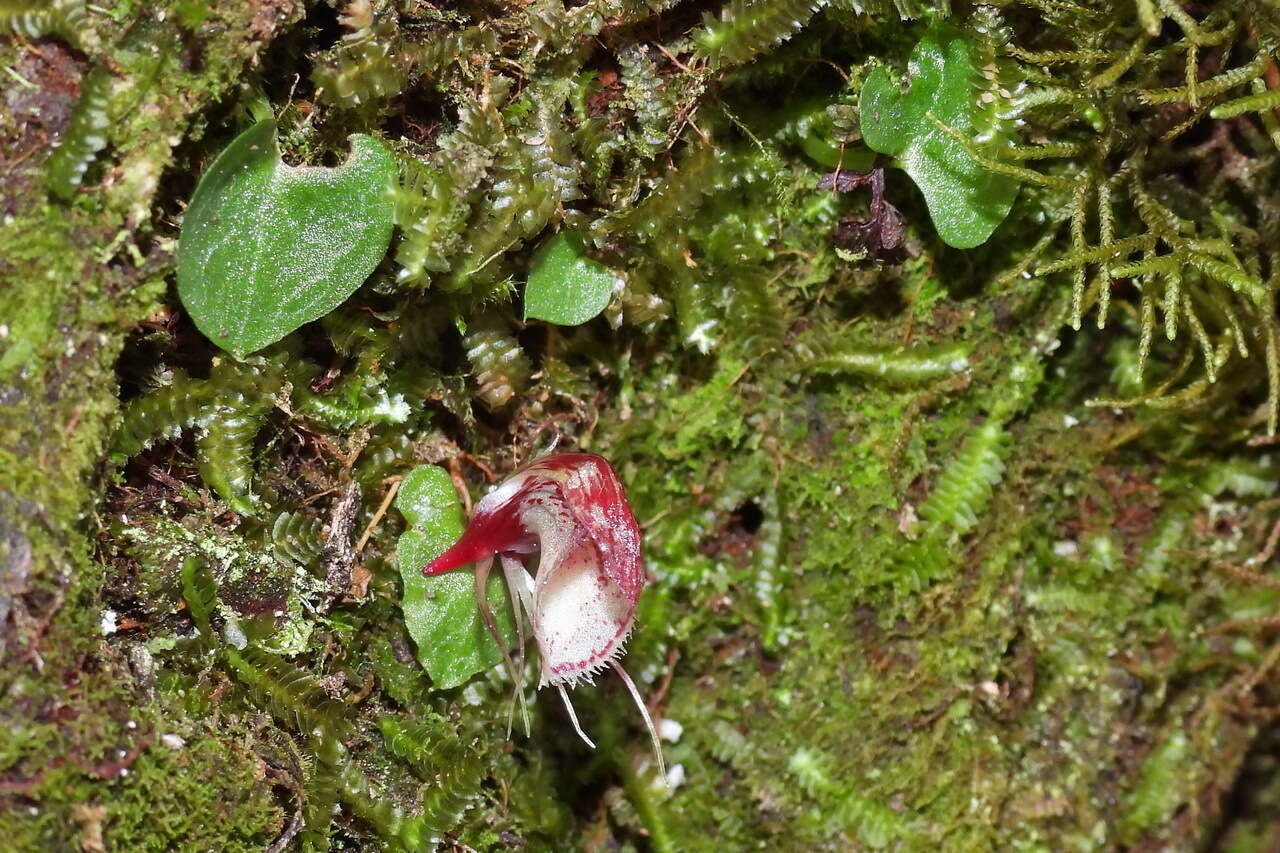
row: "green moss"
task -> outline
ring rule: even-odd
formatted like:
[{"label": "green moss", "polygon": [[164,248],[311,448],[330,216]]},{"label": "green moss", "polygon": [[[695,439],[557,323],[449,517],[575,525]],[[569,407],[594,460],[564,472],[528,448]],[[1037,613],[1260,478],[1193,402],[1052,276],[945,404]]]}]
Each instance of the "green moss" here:
[{"label": "green moss", "polygon": [[173,740],[174,748],[153,742],[117,779],[97,780],[71,768],[50,769],[42,779],[42,784],[28,795],[30,805],[9,811],[0,826],[13,849],[77,849],[97,832],[106,848],[144,851],[261,850],[282,831],[285,820],[269,786],[260,783],[265,764],[242,744],[206,737],[189,741]]},{"label": "green moss", "polygon": [[[447,12],[403,2],[344,7],[333,46],[329,6],[173,3],[162,17],[129,2],[95,15],[104,36],[70,64],[64,94],[44,105],[51,140],[67,130],[86,74],[112,82],[79,112],[88,130],[105,113],[107,144],[74,135],[52,167],[39,144],[4,182],[0,275],[26,286],[0,289],[0,554],[1,658],[1,830],[35,850],[79,845],[101,804],[107,849],[261,849],[297,826],[303,850],[416,848],[437,837],[483,850],[581,845],[699,850],[713,837],[722,848],[1081,849],[1212,844],[1235,774],[1275,774],[1247,755],[1259,732],[1251,713],[1275,701],[1264,683],[1242,700],[1228,688],[1270,653],[1269,637],[1206,626],[1275,615],[1276,593],[1213,566],[1243,563],[1263,546],[1276,465],[1247,440],[1266,430],[1277,349],[1268,304],[1276,224],[1262,202],[1277,164],[1269,112],[1212,119],[1213,108],[1251,94],[1278,23],[1264,3],[1196,20],[1173,7],[1013,3],[949,15],[992,65],[978,109],[1017,115],[1017,141],[957,140],[977,165],[1025,183],[1007,221],[984,249],[962,253],[940,244],[913,187],[890,174],[886,194],[906,222],[905,256],[847,262],[833,249],[832,230],[868,215],[861,198],[816,190],[819,169],[858,157],[857,93],[875,66],[903,67],[923,27],[900,21],[917,3],[820,3],[684,8],[602,0],[573,8],[535,3],[499,14],[465,3]],[[492,671],[443,691],[418,667],[403,627],[392,555],[402,522],[377,510],[400,474],[419,463],[442,464],[475,495],[558,437],[616,463],[644,528],[653,584],[643,598],[627,664],[648,697],[670,678],[659,714],[684,726],[666,756],[686,777],[671,793],[656,787],[623,692],[607,679],[574,695],[599,751],[587,754],[549,693],[534,704],[533,738],[505,740],[509,683]],[[403,162],[398,244],[347,307],[284,340],[260,365],[217,363],[184,322],[135,324],[165,302],[177,218],[198,173],[243,112],[275,113],[288,156],[323,164],[353,131],[382,134]],[[587,236],[587,250],[626,280],[601,318],[570,330],[518,324],[516,299],[535,244],[562,226]],[[52,73],[6,37],[0,60],[54,92]],[[117,375],[128,402],[116,461],[95,479],[118,405]],[[1221,836],[1247,850],[1267,833],[1247,816]],[[0,124],[16,128],[24,115],[6,90]],[[1063,331],[1090,310],[1110,328]],[[138,746],[126,777],[108,766]]]}]

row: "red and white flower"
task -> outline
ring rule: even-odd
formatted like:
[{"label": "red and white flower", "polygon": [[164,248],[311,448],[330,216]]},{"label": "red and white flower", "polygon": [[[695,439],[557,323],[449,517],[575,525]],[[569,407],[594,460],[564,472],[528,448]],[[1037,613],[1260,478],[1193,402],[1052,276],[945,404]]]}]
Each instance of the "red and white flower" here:
[{"label": "red and white flower", "polygon": [[[617,474],[604,458],[590,453],[562,453],[541,458],[510,476],[478,503],[463,537],[422,570],[427,576],[475,563],[478,602],[488,628],[498,642],[525,707],[521,680],[524,640],[524,613],[528,613],[541,662],[540,686],[558,687],[577,731],[588,744],[564,689],[610,665],[619,673],[645,718],[661,766],[662,760],[655,729],[636,687],[618,662],[633,626],[636,607],[646,581],[641,548],[641,534]],[[483,591],[495,555],[500,561],[506,578],[519,632],[519,666],[511,659],[498,632]],[[524,560],[538,554],[536,578],[525,569]]]}]

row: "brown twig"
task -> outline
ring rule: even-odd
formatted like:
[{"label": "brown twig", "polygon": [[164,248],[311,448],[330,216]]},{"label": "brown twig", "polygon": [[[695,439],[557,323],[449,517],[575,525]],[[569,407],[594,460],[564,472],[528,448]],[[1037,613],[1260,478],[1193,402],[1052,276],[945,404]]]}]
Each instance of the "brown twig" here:
[{"label": "brown twig", "polygon": [[466,517],[470,517],[472,509],[472,500],[464,479],[462,475],[459,460],[457,456],[449,459],[448,467],[451,480],[456,492],[463,503]]},{"label": "brown twig", "polygon": [[694,70],[689,67],[681,61],[666,48],[662,44],[658,43],[654,45],[662,54],[678,68],[688,74],[695,74]]},{"label": "brown twig", "polygon": [[490,483],[498,481],[498,476],[490,466],[477,457],[469,453],[462,452],[461,456],[483,472]]},{"label": "brown twig", "polygon": [[299,504],[305,505],[327,495],[331,494],[337,490],[337,487],[333,487],[314,494],[302,499]]},{"label": "brown twig", "polygon": [[289,825],[278,839],[263,852],[266,853],[279,853],[284,850],[298,833],[302,827],[303,815],[302,809],[299,807],[296,811]]},{"label": "brown twig", "polygon": [[1267,588],[1280,589],[1280,579],[1259,573],[1243,566],[1218,561],[1214,561],[1213,566],[1217,569],[1242,581]]},{"label": "brown twig", "polygon": [[1206,632],[1210,634],[1221,634],[1243,629],[1261,628],[1274,629],[1280,628],[1280,615],[1270,617],[1258,617],[1246,619],[1232,620],[1207,628]]},{"label": "brown twig", "polygon": [[1236,692],[1239,697],[1249,693],[1261,682],[1264,677],[1280,660],[1280,642],[1271,647],[1262,661],[1253,671],[1243,678],[1241,683],[1237,688]]},{"label": "brown twig", "polygon": [[1280,543],[1280,520],[1277,520],[1274,524],[1262,551],[1247,560],[1245,565],[1250,566],[1255,566],[1265,563],[1271,559]]},{"label": "brown twig", "polygon": [[673,680],[675,667],[680,658],[678,650],[673,648],[668,651],[665,672],[662,680],[657,689],[646,704],[651,714],[655,714],[664,701]]},{"label": "brown twig", "polygon": [[394,499],[403,480],[402,476],[394,476],[382,481],[390,484],[386,494],[368,525],[363,532],[358,542],[355,550],[357,554],[362,551],[373,531],[385,514]]}]

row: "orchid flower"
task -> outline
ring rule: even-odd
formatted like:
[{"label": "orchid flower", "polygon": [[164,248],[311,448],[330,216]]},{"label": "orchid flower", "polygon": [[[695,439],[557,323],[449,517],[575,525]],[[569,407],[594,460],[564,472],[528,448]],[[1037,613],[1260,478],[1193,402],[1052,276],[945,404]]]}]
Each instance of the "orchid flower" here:
[{"label": "orchid flower", "polygon": [[[540,686],[557,687],[577,733],[589,746],[595,746],[581,728],[565,688],[610,666],[618,672],[645,720],[657,757],[660,774],[665,780],[665,768],[655,727],[634,682],[618,662],[634,622],[636,605],[645,584],[640,531],[616,472],[604,458],[587,452],[547,455],[516,472],[478,502],[463,537],[423,569],[424,576],[438,574],[470,563],[476,566],[477,601],[486,625],[501,649],[507,669],[513,678],[527,731],[529,723],[523,688],[525,634],[524,615],[528,614],[541,661]],[[484,589],[496,555],[505,575],[518,631],[518,661],[513,661],[495,623]],[[525,568],[524,560],[538,553],[536,578]]]}]

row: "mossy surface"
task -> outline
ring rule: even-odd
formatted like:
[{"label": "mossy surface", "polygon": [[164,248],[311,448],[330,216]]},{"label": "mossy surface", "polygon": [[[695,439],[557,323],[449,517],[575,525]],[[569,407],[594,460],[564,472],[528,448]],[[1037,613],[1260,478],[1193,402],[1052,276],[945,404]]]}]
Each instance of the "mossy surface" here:
[{"label": "mossy surface", "polygon": [[[0,835],[30,850],[735,849],[830,850],[1264,849],[1274,841],[1277,586],[1270,573],[1276,395],[1276,123],[1268,97],[1280,20],[1261,2],[1200,16],[1172,4],[1015,3],[993,6],[830,2],[437,6],[422,2],[106,4],[53,0],[31,14],[0,8],[4,144],[0,207],[0,725]],[[659,785],[625,690],[608,678],[573,695],[598,750],[587,752],[548,693],[535,702],[532,736],[505,739],[510,687],[501,667],[443,691],[420,669],[399,608],[397,479],[419,464],[441,464],[471,497],[555,442],[605,454],[620,472],[643,527],[650,575],[626,664],[676,739],[664,745],[675,788]],[[183,316],[171,285],[181,207],[218,147],[265,113],[276,116],[287,161],[332,164],[352,132],[377,133],[398,155],[397,236],[386,260],[344,307],[241,362],[216,352]],[[1022,183],[1011,212],[986,245],[960,252],[941,243],[911,182],[889,168],[884,193],[904,222],[902,244],[850,252],[840,241],[875,215],[857,194],[817,188],[824,172],[873,164],[859,140],[857,92],[874,67],[900,70],[935,17],[947,17],[980,59],[973,104],[1017,120],[1010,138],[956,142],[982,168]],[[573,228],[622,283],[602,316],[578,328],[517,321],[531,255],[558,227]]]}]

